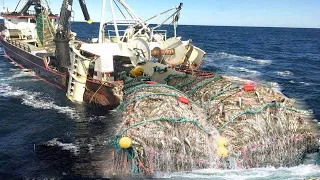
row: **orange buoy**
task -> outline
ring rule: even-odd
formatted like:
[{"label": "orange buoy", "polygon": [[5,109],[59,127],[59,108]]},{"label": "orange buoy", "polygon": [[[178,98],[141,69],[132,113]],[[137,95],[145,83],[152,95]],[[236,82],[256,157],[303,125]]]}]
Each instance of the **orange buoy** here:
[{"label": "orange buoy", "polygon": [[146,84],[159,84],[157,82],[153,81],[147,81]]},{"label": "orange buoy", "polygon": [[189,99],[185,97],[181,96],[179,98],[178,96],[178,101],[185,104],[189,104]]},{"label": "orange buoy", "polygon": [[246,82],[245,84],[244,82],[242,89],[247,92],[250,92],[255,90],[255,84],[251,82]]}]

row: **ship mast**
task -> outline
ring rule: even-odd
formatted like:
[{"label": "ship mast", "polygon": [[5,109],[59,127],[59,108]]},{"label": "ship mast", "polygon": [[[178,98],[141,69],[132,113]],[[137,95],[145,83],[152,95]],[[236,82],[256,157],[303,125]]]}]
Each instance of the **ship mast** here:
[{"label": "ship mast", "polygon": [[105,12],[106,0],[103,0],[102,3],[101,17],[100,21],[99,34],[99,38],[98,42],[101,43],[103,43],[104,33],[105,33],[104,28],[104,20]]}]

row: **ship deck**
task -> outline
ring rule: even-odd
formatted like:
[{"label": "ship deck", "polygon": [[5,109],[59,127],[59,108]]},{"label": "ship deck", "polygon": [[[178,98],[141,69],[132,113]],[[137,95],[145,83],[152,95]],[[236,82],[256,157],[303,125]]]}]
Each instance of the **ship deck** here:
[{"label": "ship deck", "polygon": [[42,47],[37,47],[36,45],[37,41],[35,40],[27,40],[16,38],[10,38],[12,39],[8,39],[7,41],[12,44],[29,52],[30,53],[43,52],[45,49]]}]

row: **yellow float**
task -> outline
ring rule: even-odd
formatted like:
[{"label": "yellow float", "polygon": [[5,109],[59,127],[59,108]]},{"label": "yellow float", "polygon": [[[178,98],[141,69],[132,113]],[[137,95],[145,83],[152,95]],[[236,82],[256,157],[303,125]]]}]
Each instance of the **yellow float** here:
[{"label": "yellow float", "polygon": [[132,143],[132,140],[128,137],[123,137],[119,140],[119,144],[121,148],[126,149],[130,147],[131,147]]},{"label": "yellow float", "polygon": [[137,77],[143,75],[144,71],[144,69],[140,66],[138,66],[136,67],[130,71],[130,73],[133,77]]},{"label": "yellow float", "polygon": [[217,139],[217,143],[218,147],[223,147],[227,146],[228,142],[226,138],[222,137],[220,137]]},{"label": "yellow float", "polygon": [[220,157],[226,158],[228,155],[228,150],[224,147],[218,147],[217,150],[217,155]]}]

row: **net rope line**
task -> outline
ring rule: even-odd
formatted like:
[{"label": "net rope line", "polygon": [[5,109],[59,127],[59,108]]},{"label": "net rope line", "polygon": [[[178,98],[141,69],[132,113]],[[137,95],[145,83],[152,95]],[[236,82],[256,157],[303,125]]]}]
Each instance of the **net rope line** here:
[{"label": "net rope line", "polygon": [[[264,142],[263,140],[251,141],[249,143],[238,146],[230,154],[227,158],[220,159],[221,168],[232,168],[236,163],[236,166],[246,168],[255,167],[256,165],[253,159],[256,159],[257,153],[256,151],[261,151],[266,152],[265,148],[278,149],[289,147],[298,149],[306,143],[310,143],[314,134],[316,134],[315,133],[301,132],[298,134],[293,134],[280,137],[281,136],[269,136],[275,138],[276,145],[271,143],[275,141],[271,141]],[[184,94],[178,87],[192,80],[189,75],[169,75],[164,79],[167,79],[167,84],[144,84],[130,88],[124,93],[124,97],[129,97],[130,101],[122,106],[124,111],[133,103],[142,99],[154,96],[164,96],[179,97],[179,94]],[[221,131],[225,132],[224,128],[241,116],[248,114],[257,114],[268,110],[267,108],[271,107],[293,111],[299,113],[309,113],[308,110],[302,110],[294,108],[292,105],[286,106],[280,101],[269,100],[269,104],[268,102],[256,109],[251,109],[251,108],[232,114],[235,114],[228,117],[231,118],[218,129],[219,134]],[[177,122],[181,123],[185,120],[185,123],[192,123],[192,124],[205,132],[206,127],[199,125],[197,121],[189,120],[184,117],[178,118],[156,117],[158,118],[143,121],[133,124],[127,128],[123,127],[126,130],[121,131],[120,136],[115,136],[114,142],[116,142],[132,128],[148,123],[159,121],[170,121],[174,123]],[[241,83],[239,81],[228,84],[229,85],[215,91],[213,95],[206,101],[204,101],[204,106],[215,100],[219,101],[218,97],[224,94],[228,95],[222,99],[219,103],[228,98],[243,90],[241,87]],[[201,86],[209,86],[204,88],[210,88],[209,83],[210,83],[221,77],[214,76],[213,78],[209,78],[193,84],[195,84],[185,97],[189,98],[188,95],[192,95],[192,93],[202,90]],[[141,155],[137,154],[141,159],[146,161],[147,169],[153,169],[153,162],[149,161],[149,167],[147,161],[149,157],[147,151],[145,151],[145,146],[143,152],[147,154]],[[167,85],[171,78],[186,78],[179,84],[172,86]],[[166,87],[176,91],[175,92],[161,93],[151,92],[154,91],[159,92],[159,88],[156,87]],[[229,95],[226,92],[233,90],[238,88],[238,91]],[[286,156],[280,153],[286,153],[285,150],[278,153],[280,157]],[[139,166],[139,163],[132,161],[132,166]],[[135,96],[137,92],[140,94],[149,93],[146,95]],[[267,161],[270,157],[264,156],[263,161]],[[128,157],[134,155],[133,152],[128,152]],[[142,172],[145,171],[142,168],[138,167],[138,170]],[[151,157],[162,157],[157,154]],[[157,148],[152,150],[157,153]],[[233,164],[227,163],[231,160]],[[215,86],[216,81],[211,85]],[[148,87],[151,89],[142,89]],[[203,164],[206,164],[206,158]],[[138,160],[134,157],[134,161]],[[289,159],[290,163],[293,159]],[[273,161],[272,161],[272,163],[278,163]],[[156,89],[152,89],[153,86]],[[142,121],[145,118],[141,118]],[[157,160],[154,161],[159,163]]]},{"label": "net rope line", "polygon": [[131,125],[124,130],[120,133],[119,133],[118,137],[122,137],[129,129],[145,124],[152,122],[159,121],[167,121],[175,123],[189,123],[193,124],[199,129],[203,132],[207,134],[211,134],[209,132],[199,125],[197,121],[195,120],[189,120],[184,117],[178,118],[161,117],[157,117],[159,118],[156,118],[139,122],[132,125]]},{"label": "net rope line", "polygon": [[220,78],[221,77],[216,75],[212,78],[209,78],[202,81],[197,84],[189,91],[186,93],[189,95],[193,94],[196,90],[203,86],[204,86],[213,81],[215,81],[215,80]]},{"label": "net rope line", "polygon": [[206,106],[212,101],[219,96],[225,93],[226,92],[230,91],[234,89],[236,89],[240,87],[240,84],[236,84],[234,85],[233,85],[230,87],[223,90],[222,90],[216,94],[210,97],[204,104],[204,106]]},{"label": "net rope line", "polygon": [[221,132],[227,125],[235,120],[241,116],[247,114],[254,114],[262,112],[265,108],[272,107],[281,108],[296,112],[300,113],[304,113],[305,111],[289,107],[285,106],[278,102],[270,102],[265,104],[259,108],[255,110],[249,109],[245,110],[240,113],[236,115],[228,121],[221,126],[218,130],[218,132]]},{"label": "net rope line", "polygon": [[[177,94],[161,93],[152,93],[154,94],[150,94],[139,96],[136,97],[127,103],[126,104],[122,104],[121,108],[120,106],[118,110],[120,110],[125,111],[127,107],[131,104],[132,104],[137,101],[147,98],[155,96],[163,96],[174,97],[178,98],[179,97],[183,97]],[[189,99],[190,102],[198,107],[199,107],[196,103]]]}]

